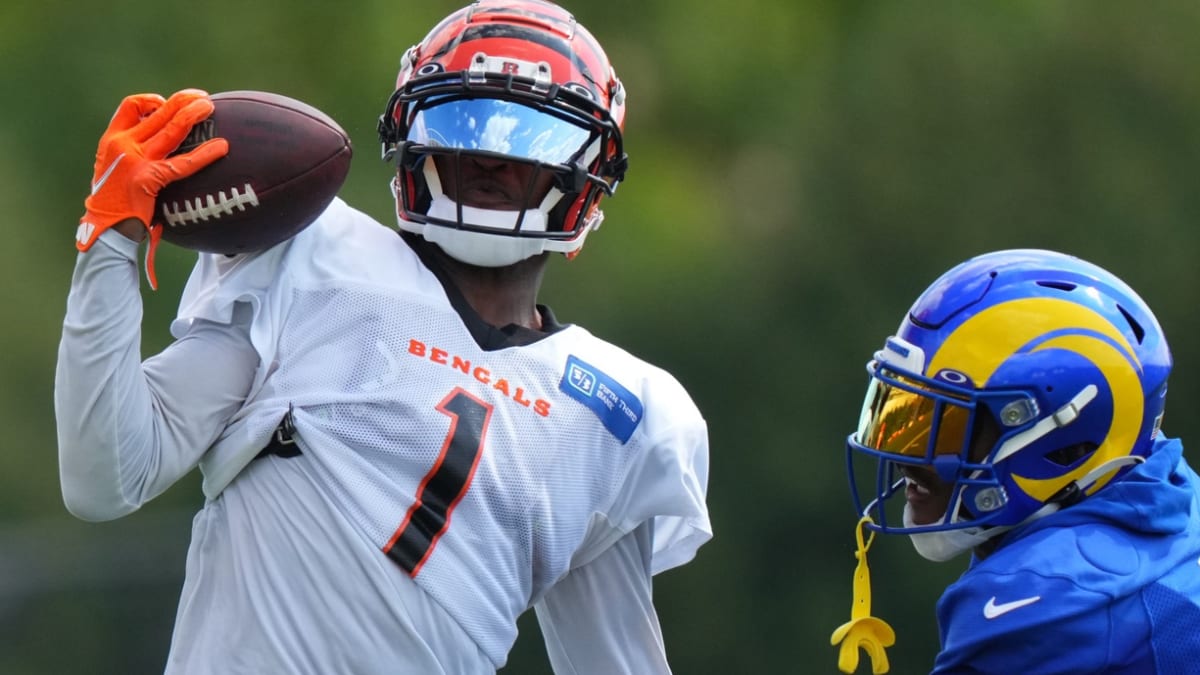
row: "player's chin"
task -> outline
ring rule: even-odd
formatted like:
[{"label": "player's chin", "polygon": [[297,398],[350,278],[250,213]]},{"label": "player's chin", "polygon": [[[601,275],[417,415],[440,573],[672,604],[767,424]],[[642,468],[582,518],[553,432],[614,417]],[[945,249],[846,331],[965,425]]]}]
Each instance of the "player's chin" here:
[{"label": "player's chin", "polygon": [[516,211],[522,208],[522,200],[514,191],[492,186],[486,187],[469,188],[460,192],[462,202],[465,206],[498,211]]},{"label": "player's chin", "polygon": [[906,509],[913,525],[928,525],[940,522],[946,511],[947,505],[947,496],[916,481],[909,479],[905,491]]}]

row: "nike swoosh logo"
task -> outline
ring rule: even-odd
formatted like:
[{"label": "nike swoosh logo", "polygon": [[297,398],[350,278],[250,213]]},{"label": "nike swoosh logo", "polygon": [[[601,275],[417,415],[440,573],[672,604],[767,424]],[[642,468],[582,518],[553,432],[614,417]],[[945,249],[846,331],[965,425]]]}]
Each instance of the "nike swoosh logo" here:
[{"label": "nike swoosh logo", "polygon": [[97,181],[93,183],[91,190],[92,195],[96,194],[106,181],[115,169],[120,161],[124,158],[125,153],[122,153],[115,159],[113,161],[98,179]]},{"label": "nike swoosh logo", "polygon": [[1012,611],[1035,603],[1041,599],[1039,595],[1004,603],[997,604],[994,595],[986,604],[983,609],[984,616],[988,619],[993,619]]}]

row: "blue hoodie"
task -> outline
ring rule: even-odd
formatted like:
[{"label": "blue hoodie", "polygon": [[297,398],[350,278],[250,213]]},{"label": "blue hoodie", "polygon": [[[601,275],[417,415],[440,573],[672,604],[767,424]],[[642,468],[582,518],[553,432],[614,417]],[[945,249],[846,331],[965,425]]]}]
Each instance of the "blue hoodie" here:
[{"label": "blue hoodie", "polygon": [[1085,500],[1006,534],[997,549],[985,559],[975,559],[961,577],[946,589],[937,607],[942,647],[935,664],[934,673],[1013,673],[1023,675],[1114,673],[1200,673],[1200,479],[1182,458],[1182,443],[1173,439],[1160,439],[1147,461]]}]

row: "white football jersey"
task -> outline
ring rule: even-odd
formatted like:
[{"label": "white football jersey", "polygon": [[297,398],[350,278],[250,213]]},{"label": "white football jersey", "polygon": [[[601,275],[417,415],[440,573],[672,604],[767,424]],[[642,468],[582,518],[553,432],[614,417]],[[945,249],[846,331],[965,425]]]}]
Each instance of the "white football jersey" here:
[{"label": "white football jersey", "polygon": [[537,339],[484,325],[398,235],[338,201],[315,223],[291,241],[257,256],[202,256],[188,284],[173,331],[181,336],[197,318],[229,323],[235,303],[246,302],[254,309],[249,334],[262,362],[246,402],[202,461],[205,494],[215,499],[256,456],[290,409],[299,447],[312,466],[319,491],[366,540],[438,602],[493,661],[502,664],[516,637],[516,619],[572,568],[587,563],[643,523],[653,522],[653,573],[687,562],[711,535],[705,501],[708,455],[706,424],[687,393],[673,377],[572,324]]}]

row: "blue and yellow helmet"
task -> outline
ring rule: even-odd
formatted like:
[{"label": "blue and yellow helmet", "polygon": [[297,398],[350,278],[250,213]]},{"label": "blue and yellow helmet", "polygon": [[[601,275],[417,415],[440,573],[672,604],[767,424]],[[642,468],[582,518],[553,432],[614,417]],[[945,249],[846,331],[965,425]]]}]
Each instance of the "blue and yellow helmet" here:
[{"label": "blue and yellow helmet", "polygon": [[[1105,487],[1150,453],[1161,423],[1172,359],[1165,337],[1151,310],[1131,288],[1108,271],[1072,256],[1045,250],[1006,250],[974,257],[943,274],[917,299],[897,331],[868,364],[870,381],[857,431],[846,440],[851,484],[857,508],[878,531],[907,533],[1020,525],[1049,504],[1068,505]],[[904,466],[925,466],[951,487],[949,506],[940,523],[905,526],[892,504],[904,504]],[[854,461],[866,454],[878,461],[874,480],[862,480]]]}]

